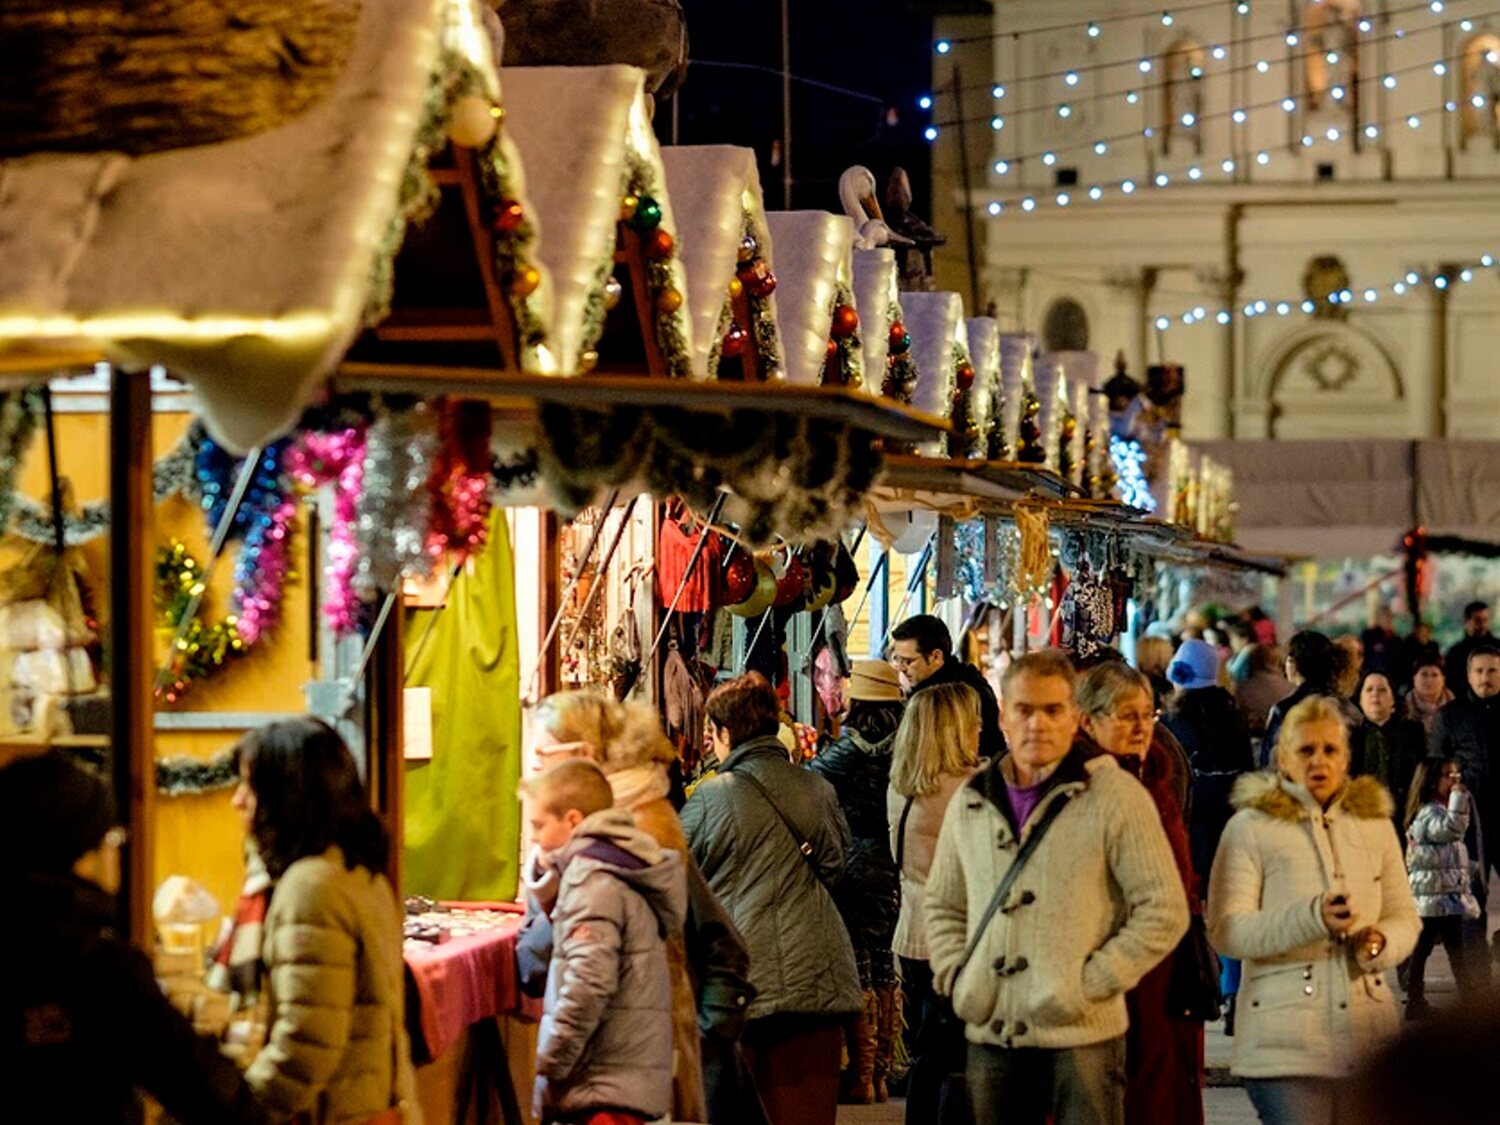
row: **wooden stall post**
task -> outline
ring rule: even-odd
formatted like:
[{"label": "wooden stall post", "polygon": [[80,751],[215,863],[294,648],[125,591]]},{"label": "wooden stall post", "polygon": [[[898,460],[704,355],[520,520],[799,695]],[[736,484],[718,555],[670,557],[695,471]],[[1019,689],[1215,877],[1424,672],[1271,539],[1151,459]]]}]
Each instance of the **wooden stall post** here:
[{"label": "wooden stall post", "polygon": [[153,834],[155,783],[154,727],[153,574],[154,533],[151,386],[146,373],[127,374],[115,369],[111,379],[109,467],[112,522],[110,534],[111,758],[116,797],[130,836],[122,856],[122,880],[119,897],[122,922],[133,943],[149,952],[155,943],[151,910],[154,853]]}]

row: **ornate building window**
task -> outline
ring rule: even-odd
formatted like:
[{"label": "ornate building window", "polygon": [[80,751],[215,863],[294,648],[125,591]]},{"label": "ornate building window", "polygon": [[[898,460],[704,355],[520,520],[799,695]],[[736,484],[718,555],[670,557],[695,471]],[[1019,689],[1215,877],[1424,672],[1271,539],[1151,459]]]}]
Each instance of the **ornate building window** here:
[{"label": "ornate building window", "polygon": [[1205,71],[1205,52],[1201,45],[1189,38],[1184,37],[1175,42],[1165,53],[1161,133],[1163,154],[1171,154],[1174,141],[1190,144],[1194,153],[1202,153],[1203,78]]},{"label": "ornate building window", "polygon": [[1358,21],[1360,17],[1360,0],[1308,0],[1303,9],[1303,37],[1304,107],[1310,113],[1322,113],[1346,118],[1351,135],[1357,130],[1360,120],[1360,70]]},{"label": "ornate building window", "polygon": [[1473,35],[1464,45],[1461,60],[1462,86],[1462,141],[1489,139],[1493,146],[1500,150],[1500,36],[1491,31]]},{"label": "ornate building window", "polygon": [[1084,351],[1089,348],[1090,328],[1087,314],[1079,303],[1069,298],[1061,298],[1051,303],[1044,316],[1042,332],[1044,352]]}]

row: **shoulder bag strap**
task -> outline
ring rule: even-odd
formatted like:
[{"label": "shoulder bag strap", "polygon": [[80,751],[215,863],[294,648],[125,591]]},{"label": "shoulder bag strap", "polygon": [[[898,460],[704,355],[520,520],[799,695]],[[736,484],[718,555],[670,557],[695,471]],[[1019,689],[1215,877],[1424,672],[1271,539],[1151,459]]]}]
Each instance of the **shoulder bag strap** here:
[{"label": "shoulder bag strap", "polygon": [[898,823],[897,842],[895,860],[898,876],[904,869],[904,855],[907,823],[914,803],[914,796],[908,796],[903,807]]},{"label": "shoulder bag strap", "polygon": [[749,771],[731,770],[727,771],[737,778],[743,779],[752,785],[772,809],[791,835],[799,852],[807,862],[816,878],[822,883],[824,879],[813,858],[813,845],[801,832],[773,797],[765,785]]},{"label": "shoulder bag strap", "polygon": [[1002,879],[966,946],[962,957],[951,979],[956,982],[973,956],[984,933],[995,914],[1002,906],[1020,873],[1037,848],[1049,827],[1072,798],[1072,793],[1064,793],[1051,802],[1022,845],[1011,865]]}]

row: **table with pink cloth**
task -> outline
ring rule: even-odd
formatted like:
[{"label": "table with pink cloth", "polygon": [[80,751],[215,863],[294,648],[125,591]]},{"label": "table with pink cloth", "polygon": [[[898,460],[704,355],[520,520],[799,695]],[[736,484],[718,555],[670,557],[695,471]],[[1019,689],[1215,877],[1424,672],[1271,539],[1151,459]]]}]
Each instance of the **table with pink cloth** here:
[{"label": "table with pink cloth", "polygon": [[521,924],[521,905],[512,903],[456,903],[447,905],[456,911],[469,910],[505,911],[514,915],[497,928],[462,936],[424,948],[407,948],[405,961],[417,1000],[417,1020],[428,1059],[436,1059],[457,1042],[473,1024],[505,1014],[538,1020],[541,1013],[541,1000],[522,995],[518,985],[515,957],[516,938]]}]

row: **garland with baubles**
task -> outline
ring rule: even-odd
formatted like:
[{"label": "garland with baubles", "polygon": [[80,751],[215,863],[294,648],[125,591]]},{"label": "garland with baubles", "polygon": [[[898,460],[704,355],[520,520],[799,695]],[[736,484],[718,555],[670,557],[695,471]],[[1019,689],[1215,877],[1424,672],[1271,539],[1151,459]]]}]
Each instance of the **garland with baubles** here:
[{"label": "garland with baubles", "polygon": [[882,385],[882,394],[886,397],[905,404],[910,404],[916,389],[918,374],[911,357],[912,340],[904,324],[902,311],[898,302],[892,301],[889,312],[888,349],[887,369]]},{"label": "garland with baubles", "polygon": [[830,311],[830,336],[822,377],[822,384],[858,388],[863,386],[861,341],[859,334],[860,323],[853,293],[845,283],[836,284]]},{"label": "garland with baubles", "polygon": [[953,387],[950,417],[951,428],[947,438],[948,456],[956,458],[982,457],[984,452],[979,446],[979,429],[972,416],[971,396],[976,374],[966,348],[956,341],[952,349]]}]

